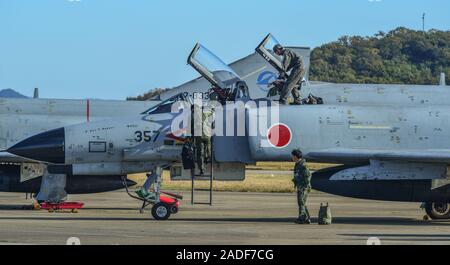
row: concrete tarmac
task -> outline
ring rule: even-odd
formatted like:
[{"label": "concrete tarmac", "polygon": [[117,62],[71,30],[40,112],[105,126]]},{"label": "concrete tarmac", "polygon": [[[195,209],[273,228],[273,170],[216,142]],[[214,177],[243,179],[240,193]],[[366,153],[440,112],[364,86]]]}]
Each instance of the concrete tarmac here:
[{"label": "concrete tarmac", "polygon": [[[422,221],[424,213],[420,208],[418,203],[404,203],[371,201],[351,199],[315,192],[310,195],[309,206],[311,214],[316,217],[321,202],[329,202],[334,216],[334,224],[327,226],[320,226],[316,224],[298,225],[293,222],[297,213],[295,194],[277,194],[214,192],[214,206],[199,205],[191,206],[189,192],[180,192],[185,195],[179,214],[172,215],[169,221],[155,221],[150,216],[150,209],[141,215],[138,211],[140,204],[126,195],[124,191],[88,195],[71,195],[70,199],[83,201],[87,205],[78,213],[49,213],[45,211],[23,210],[21,205],[31,201],[26,201],[23,194],[0,193],[0,244],[65,244],[69,237],[78,237],[82,244],[303,244],[349,244],[364,245],[369,237],[378,237],[382,244],[450,244],[450,221]],[[207,199],[199,195],[197,199]]]}]

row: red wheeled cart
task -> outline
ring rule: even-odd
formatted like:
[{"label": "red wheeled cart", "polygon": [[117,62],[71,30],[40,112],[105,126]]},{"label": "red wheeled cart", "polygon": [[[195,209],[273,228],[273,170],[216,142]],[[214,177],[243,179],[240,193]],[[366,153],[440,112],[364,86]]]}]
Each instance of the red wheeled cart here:
[{"label": "red wheeled cart", "polygon": [[84,203],[78,202],[63,202],[59,203],[43,202],[45,203],[41,203],[39,206],[40,209],[48,210],[50,212],[61,211],[68,210],[73,213],[75,213],[84,206]]},{"label": "red wheeled cart", "polygon": [[[125,177],[123,179],[124,186],[128,195],[133,198],[143,202],[140,209],[140,213],[144,213],[144,209],[149,205],[153,205],[151,211],[152,215],[155,220],[165,220],[169,219],[170,215],[178,213],[180,204],[180,200],[184,199],[182,195],[161,191],[158,190],[157,194],[159,195],[154,198],[148,199],[136,196],[131,193],[128,188]],[[159,196],[159,200],[155,199]]]}]

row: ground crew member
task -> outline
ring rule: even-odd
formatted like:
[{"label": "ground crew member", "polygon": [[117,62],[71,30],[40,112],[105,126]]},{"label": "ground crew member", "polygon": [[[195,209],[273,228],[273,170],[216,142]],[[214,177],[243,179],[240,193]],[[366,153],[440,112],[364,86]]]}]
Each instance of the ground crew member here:
[{"label": "ground crew member", "polygon": [[303,79],[305,72],[302,58],[293,51],[287,48],[284,48],[281,44],[276,44],[273,49],[276,55],[283,56],[282,67],[282,72],[280,72],[280,76],[285,77],[290,70],[290,73],[283,87],[280,92],[280,104],[287,104],[288,94],[291,93],[294,98],[294,105],[300,105],[301,101],[300,94],[298,90],[293,88]]},{"label": "ground crew member", "polygon": [[206,170],[204,165],[211,160],[211,145],[212,127],[211,129],[212,124],[211,117],[212,113],[208,113],[204,107],[203,112],[201,108],[193,112],[194,121],[193,123],[192,130],[195,134],[195,128],[201,128],[201,132],[199,136],[194,134],[194,143],[196,154],[196,160],[198,168],[200,172],[200,175],[204,175]]},{"label": "ground crew member", "polygon": [[293,180],[295,187],[297,191],[297,199],[299,210],[299,214],[298,218],[295,222],[299,224],[309,224],[311,223],[310,219],[310,215],[306,205],[309,192],[311,191],[311,174],[309,170],[306,165],[306,161],[303,159],[302,152],[297,149],[292,151],[292,159],[295,163],[294,172],[294,176]]}]

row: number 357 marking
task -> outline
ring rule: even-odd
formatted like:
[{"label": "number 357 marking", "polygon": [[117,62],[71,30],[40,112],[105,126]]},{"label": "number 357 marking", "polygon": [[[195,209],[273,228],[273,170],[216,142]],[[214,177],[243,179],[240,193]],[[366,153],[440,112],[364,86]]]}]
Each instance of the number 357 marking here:
[{"label": "number 357 marking", "polygon": [[152,138],[151,136],[152,132],[156,134],[153,140],[155,142],[159,135],[159,131],[135,131],[135,141],[138,142],[149,142],[153,139]]}]

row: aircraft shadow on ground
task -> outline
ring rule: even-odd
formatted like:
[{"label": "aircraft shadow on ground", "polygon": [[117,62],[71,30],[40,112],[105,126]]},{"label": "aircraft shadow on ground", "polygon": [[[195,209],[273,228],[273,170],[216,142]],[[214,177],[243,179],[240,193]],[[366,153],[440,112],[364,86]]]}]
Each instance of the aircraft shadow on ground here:
[{"label": "aircraft shadow on ground", "polygon": [[0,205],[0,210],[10,211],[13,210],[21,210],[19,211],[28,210],[32,210],[33,206],[30,204],[28,205]]},{"label": "aircraft shadow on ground", "polygon": [[[334,217],[332,226],[336,224],[363,225],[383,225],[392,226],[396,225],[405,226],[421,226],[425,225],[430,226],[450,226],[450,221],[424,221],[410,218],[388,217]],[[89,217],[77,216],[77,214],[61,213],[52,213],[47,216],[32,216],[10,217],[0,217],[0,220],[35,220],[56,221],[67,220],[90,221],[141,221],[145,220],[159,222],[151,218],[148,213],[140,215],[140,218],[130,217]],[[204,218],[200,217],[196,218],[180,218],[174,217],[169,220],[164,222],[195,222],[199,223],[204,222],[218,222],[241,223],[293,223],[296,218],[237,218]],[[312,225],[317,225],[317,218],[312,218]]]},{"label": "aircraft shadow on ground", "polygon": [[[417,219],[396,217],[333,217],[333,224],[343,224],[366,225],[409,225],[413,226],[420,225],[450,225],[450,221],[425,221]],[[296,218],[177,218],[172,221],[182,221],[215,222],[253,222],[257,223],[260,222],[262,223],[269,222],[285,223],[294,222]],[[317,218],[311,218],[312,225],[317,224],[318,221]]]},{"label": "aircraft shadow on ground", "polygon": [[384,241],[389,242],[393,241],[406,242],[446,242],[450,241],[450,234],[407,234],[409,233],[401,234],[389,234],[385,233],[383,234],[339,234],[339,236],[350,237],[358,237],[362,239],[367,239],[371,237],[377,237],[382,242]]}]

